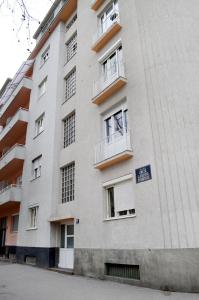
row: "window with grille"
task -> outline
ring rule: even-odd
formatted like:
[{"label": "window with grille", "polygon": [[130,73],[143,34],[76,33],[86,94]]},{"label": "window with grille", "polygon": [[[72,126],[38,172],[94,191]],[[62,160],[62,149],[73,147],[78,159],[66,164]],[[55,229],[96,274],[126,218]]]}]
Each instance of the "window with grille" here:
[{"label": "window with grille", "polygon": [[67,43],[66,45],[67,55],[67,62],[76,54],[77,50],[77,33],[75,33]]},{"label": "window with grille", "polygon": [[62,169],[62,203],[64,203],[69,202],[74,200],[74,184],[75,168],[75,164],[74,162],[70,164],[63,168]]},{"label": "window with grille", "polygon": [[74,142],[75,142],[75,112],[74,112],[68,116],[63,122],[64,138],[64,148],[65,148]]},{"label": "window with grille", "polygon": [[76,92],[76,69],[75,69],[66,77],[65,81],[66,79],[66,86],[65,101],[66,101],[73,96]]}]

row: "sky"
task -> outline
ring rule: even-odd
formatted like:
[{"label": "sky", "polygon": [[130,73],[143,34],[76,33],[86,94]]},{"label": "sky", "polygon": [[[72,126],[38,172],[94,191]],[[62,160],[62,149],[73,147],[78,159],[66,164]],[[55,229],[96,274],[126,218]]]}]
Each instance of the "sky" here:
[{"label": "sky", "polygon": [[[24,21],[23,26],[19,29],[22,22],[22,13],[20,9],[16,4],[17,0],[6,0],[2,7],[0,7],[0,72],[0,89],[8,77],[12,78],[15,74],[21,65],[23,61],[27,59],[30,53],[26,50],[28,49],[32,50],[34,48],[35,42],[33,39],[29,40],[29,32]],[[28,4],[28,10],[34,18],[36,18],[38,21],[31,21],[30,26],[30,36],[32,37],[39,25],[38,20],[39,21],[42,21],[51,6],[54,1],[48,0],[27,0],[23,1]]]}]

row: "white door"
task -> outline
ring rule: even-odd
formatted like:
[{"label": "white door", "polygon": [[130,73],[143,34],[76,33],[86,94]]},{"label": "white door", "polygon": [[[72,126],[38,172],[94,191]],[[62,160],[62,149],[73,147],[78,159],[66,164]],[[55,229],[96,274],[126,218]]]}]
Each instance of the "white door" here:
[{"label": "white door", "polygon": [[69,225],[63,224],[61,226],[61,246],[59,252],[59,262],[58,267],[60,268],[73,269],[74,265],[74,224]]}]

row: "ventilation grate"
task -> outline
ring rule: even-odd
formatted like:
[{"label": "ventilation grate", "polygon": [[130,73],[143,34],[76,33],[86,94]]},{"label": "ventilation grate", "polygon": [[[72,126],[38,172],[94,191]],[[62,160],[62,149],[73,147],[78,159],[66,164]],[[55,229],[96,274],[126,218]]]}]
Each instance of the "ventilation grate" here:
[{"label": "ventilation grate", "polygon": [[25,259],[25,263],[29,265],[36,265],[36,257],[32,256],[26,256]]},{"label": "ventilation grate", "polygon": [[128,265],[118,264],[106,263],[106,275],[116,277],[118,277],[132,279],[140,280],[140,272],[139,265]]}]

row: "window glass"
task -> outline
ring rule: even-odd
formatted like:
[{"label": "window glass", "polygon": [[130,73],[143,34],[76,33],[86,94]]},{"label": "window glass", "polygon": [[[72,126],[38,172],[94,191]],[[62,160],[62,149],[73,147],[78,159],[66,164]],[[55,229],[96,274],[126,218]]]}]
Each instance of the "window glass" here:
[{"label": "window glass", "polygon": [[76,92],[76,69],[75,69],[66,77],[65,82],[66,80],[66,84],[65,101],[66,101],[72,97]]},{"label": "window glass", "polygon": [[63,168],[62,169],[62,203],[64,203],[69,202],[74,200],[74,185],[75,167],[75,163],[72,163],[67,166]]},{"label": "window glass", "polygon": [[75,112],[71,114],[63,121],[64,137],[64,148],[68,147],[68,146],[74,142],[75,142]]},{"label": "window glass", "polygon": [[14,232],[18,232],[18,227],[19,219],[19,215],[14,215],[12,218],[12,231]]}]

